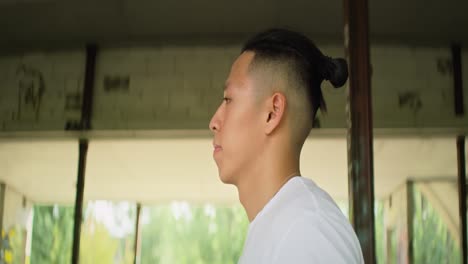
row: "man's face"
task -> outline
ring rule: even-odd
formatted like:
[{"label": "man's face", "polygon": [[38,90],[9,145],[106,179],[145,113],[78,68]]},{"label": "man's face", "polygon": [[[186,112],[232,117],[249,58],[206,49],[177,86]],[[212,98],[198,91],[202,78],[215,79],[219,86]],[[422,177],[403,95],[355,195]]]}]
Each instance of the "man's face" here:
[{"label": "man's face", "polygon": [[255,89],[259,89],[259,87],[255,87],[253,79],[249,76],[248,68],[254,56],[254,52],[243,52],[234,63],[225,85],[224,99],[212,118],[209,125],[214,135],[213,146],[214,144],[214,151],[213,155],[218,168],[220,178],[225,183],[236,184],[244,171],[253,165],[261,150],[262,134],[262,116],[260,104],[257,99]]}]

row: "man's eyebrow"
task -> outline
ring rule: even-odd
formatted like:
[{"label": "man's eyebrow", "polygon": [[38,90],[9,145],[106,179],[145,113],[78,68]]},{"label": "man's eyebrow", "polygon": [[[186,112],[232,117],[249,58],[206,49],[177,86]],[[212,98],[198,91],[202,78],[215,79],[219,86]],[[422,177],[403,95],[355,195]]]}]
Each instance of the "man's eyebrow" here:
[{"label": "man's eyebrow", "polygon": [[229,86],[229,82],[226,82],[224,85],[224,91],[228,90]]}]

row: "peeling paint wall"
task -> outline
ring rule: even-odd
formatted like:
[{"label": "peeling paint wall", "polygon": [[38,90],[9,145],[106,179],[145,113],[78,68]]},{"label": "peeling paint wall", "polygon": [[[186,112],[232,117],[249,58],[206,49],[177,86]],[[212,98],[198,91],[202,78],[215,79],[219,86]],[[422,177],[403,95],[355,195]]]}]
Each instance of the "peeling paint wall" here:
[{"label": "peeling paint wall", "polygon": [[22,56],[0,57],[0,130],[5,131],[46,130],[63,130],[67,120],[80,119],[82,89],[83,85],[85,56],[84,51],[74,51],[70,52],[26,54]]}]

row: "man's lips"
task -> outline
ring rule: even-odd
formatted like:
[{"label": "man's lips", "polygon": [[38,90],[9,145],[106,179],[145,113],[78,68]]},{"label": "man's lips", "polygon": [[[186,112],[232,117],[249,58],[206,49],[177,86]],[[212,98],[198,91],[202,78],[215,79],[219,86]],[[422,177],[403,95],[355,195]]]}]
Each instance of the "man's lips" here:
[{"label": "man's lips", "polygon": [[222,150],[222,147],[220,145],[214,144],[213,143],[214,153],[216,153]]}]

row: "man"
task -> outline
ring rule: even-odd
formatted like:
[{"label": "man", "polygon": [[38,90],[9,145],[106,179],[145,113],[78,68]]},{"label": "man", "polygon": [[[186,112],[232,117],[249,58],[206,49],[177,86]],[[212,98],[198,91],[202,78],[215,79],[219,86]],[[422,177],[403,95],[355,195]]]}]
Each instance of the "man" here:
[{"label": "man", "polygon": [[218,166],[219,176],[224,183],[233,184],[238,188],[239,198],[246,211],[250,224],[242,255],[238,263],[258,264],[287,263],[363,263],[362,253],[356,236],[351,226],[330,196],[309,179],[301,177],[299,162],[302,147],[312,127],[316,112],[326,110],[320,86],[323,80],[329,80],[336,88],[345,84],[348,75],[346,62],[342,59],[332,59],[323,55],[309,39],[298,33],[282,29],[273,29],[258,34],[246,43],[241,54],[234,63],[225,85],[224,100],[215,113],[209,125],[214,134],[214,158]]}]

